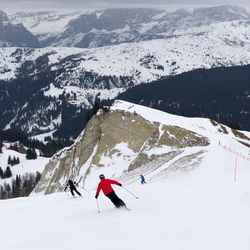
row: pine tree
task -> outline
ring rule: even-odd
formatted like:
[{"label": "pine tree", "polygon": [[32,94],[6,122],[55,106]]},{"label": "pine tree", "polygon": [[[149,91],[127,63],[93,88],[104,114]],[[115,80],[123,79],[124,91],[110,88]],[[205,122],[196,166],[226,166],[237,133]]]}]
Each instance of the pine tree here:
[{"label": "pine tree", "polygon": [[20,161],[19,158],[14,156],[13,163],[13,165],[19,164]]},{"label": "pine tree", "polygon": [[16,163],[16,157],[14,156],[13,155],[11,167],[12,165],[13,167]]},{"label": "pine tree", "polygon": [[10,167],[8,166],[5,171],[4,174],[4,178],[8,178],[12,177],[12,173]]},{"label": "pine tree", "polygon": [[30,173],[28,179],[28,183],[27,196],[32,192],[36,184],[35,181],[35,175],[32,173]]},{"label": "pine tree", "polygon": [[12,159],[10,155],[9,154],[7,164],[10,165],[12,165]]},{"label": "pine tree", "polygon": [[18,144],[16,142],[15,144],[10,146],[10,149],[18,152]]},{"label": "pine tree", "polygon": [[17,189],[15,184],[15,180],[13,179],[12,178],[11,186],[12,194],[12,198],[18,197],[16,196],[17,192]]},{"label": "pine tree", "polygon": [[2,153],[2,147],[3,145],[1,139],[0,141],[0,153]]},{"label": "pine tree", "polygon": [[92,109],[87,111],[86,118],[86,122],[87,122],[97,113],[100,108],[100,103],[97,101],[95,101],[95,102]]},{"label": "pine tree", "polygon": [[37,159],[37,155],[35,149],[29,149],[31,148],[27,149],[26,158],[27,159]]},{"label": "pine tree", "polygon": [[28,191],[28,174],[26,174],[26,175],[22,177],[22,183],[21,196],[27,196],[28,194],[27,195]]},{"label": "pine tree", "polygon": [[20,196],[21,183],[21,179],[20,176],[16,175],[16,178],[14,179],[12,179],[12,198],[15,198]]},{"label": "pine tree", "polygon": [[32,155],[33,159],[37,159],[37,154],[35,149],[32,149]]},{"label": "pine tree", "polygon": [[35,187],[36,185],[39,181],[41,178],[41,173],[37,172],[36,171],[35,183]]},{"label": "pine tree", "polygon": [[2,168],[0,166],[0,178],[3,179],[4,177],[4,173]]},{"label": "pine tree", "polygon": [[6,196],[6,192],[4,188],[5,187],[1,185],[0,188],[0,199],[6,199],[7,197]]},{"label": "pine tree", "polygon": [[17,194],[16,194],[18,198],[20,196],[20,192],[21,186],[22,182],[21,184],[21,179],[20,175],[18,175],[20,176],[16,175],[15,186],[16,186]]},{"label": "pine tree", "polygon": [[11,192],[11,188],[9,184],[3,186],[5,186],[6,196],[6,198],[12,198]]}]

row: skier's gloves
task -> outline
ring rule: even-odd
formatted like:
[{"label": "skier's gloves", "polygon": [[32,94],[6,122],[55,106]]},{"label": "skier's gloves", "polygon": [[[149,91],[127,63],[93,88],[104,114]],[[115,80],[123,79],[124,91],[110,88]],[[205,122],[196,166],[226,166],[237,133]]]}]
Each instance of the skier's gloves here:
[{"label": "skier's gloves", "polygon": [[122,186],[122,184],[120,183],[117,185]]},{"label": "skier's gloves", "polygon": [[95,195],[96,200],[98,197],[98,195]]}]

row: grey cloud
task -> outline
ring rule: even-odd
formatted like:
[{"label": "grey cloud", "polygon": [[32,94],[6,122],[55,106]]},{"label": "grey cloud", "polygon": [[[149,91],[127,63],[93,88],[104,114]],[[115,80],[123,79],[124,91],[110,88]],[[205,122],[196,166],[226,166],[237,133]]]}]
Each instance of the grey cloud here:
[{"label": "grey cloud", "polygon": [[92,8],[115,7],[127,7],[125,6],[131,7],[135,6],[138,7],[152,7],[173,5],[178,6],[191,6],[214,5],[233,5],[248,6],[250,5],[249,0],[125,0],[127,1],[121,0],[0,0],[0,9],[4,8],[23,9],[30,10],[28,9],[45,8],[72,8],[70,9],[79,8],[89,8],[94,7]]}]

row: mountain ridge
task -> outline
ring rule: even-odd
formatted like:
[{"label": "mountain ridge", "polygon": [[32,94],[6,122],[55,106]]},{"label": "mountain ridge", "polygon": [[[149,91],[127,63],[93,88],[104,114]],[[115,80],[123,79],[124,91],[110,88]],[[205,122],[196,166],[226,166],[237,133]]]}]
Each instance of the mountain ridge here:
[{"label": "mountain ridge", "polygon": [[82,11],[62,13],[52,12],[24,13],[17,13],[10,16],[13,23],[24,23],[27,29],[34,33],[39,40],[42,47],[50,46],[77,47],[86,48],[99,47],[132,42],[137,42],[155,39],[166,39],[169,37],[174,36],[176,31],[181,30],[185,30],[192,27],[199,27],[203,25],[209,25],[213,23],[217,23],[231,21],[237,21],[250,20],[250,13],[243,8],[236,6],[214,6],[216,7],[197,8],[192,11],[183,9],[178,9],[173,12],[169,12],[158,9],[145,9],[141,8],[129,9],[111,9]]},{"label": "mountain ridge", "polygon": [[131,103],[117,100],[109,110],[102,109],[90,120],[85,129],[78,137],[73,145],[57,153],[46,166],[40,181],[34,191],[35,193],[46,194],[62,191],[67,179],[72,179],[84,186],[91,188],[95,178],[101,172],[116,179],[131,183],[138,177],[139,173],[155,175],[159,177],[168,173],[185,170],[189,169],[191,171],[200,165],[210,148],[220,145],[229,145],[245,152],[248,152],[248,147],[240,142],[250,143],[250,132],[240,132],[236,133],[230,128],[220,124],[224,129],[220,130],[217,124],[208,119],[196,118],[189,118],[173,115]]},{"label": "mountain ridge", "polygon": [[[3,59],[0,63],[0,86],[1,98],[0,112],[3,118],[0,122],[0,129],[18,128],[32,136],[55,131],[55,136],[75,137],[84,126],[86,113],[93,107],[96,101],[104,101],[116,98],[119,94],[136,85],[148,83],[167,77],[176,75],[199,68],[210,69],[210,68],[246,65],[250,63],[250,36],[249,29],[250,23],[244,10],[230,7],[217,7],[197,10],[197,13],[209,12],[204,14],[211,16],[209,23],[203,22],[193,27],[183,26],[182,22],[185,18],[180,21],[181,25],[171,31],[168,36],[161,39],[153,39],[149,41],[141,41],[88,49],[67,47],[27,48],[14,47],[10,48],[0,48],[0,55]],[[169,20],[177,25],[181,16],[192,16],[192,14],[184,10],[180,10],[170,15]],[[119,29],[119,24],[110,19],[110,12],[119,10],[109,10],[108,14],[104,11],[99,11],[96,17],[101,18],[102,15]],[[210,15],[215,14],[217,9],[220,13],[219,18],[223,18],[222,23]],[[158,13],[155,20],[165,19],[165,12]],[[50,19],[61,22],[60,16],[52,15]],[[122,10],[123,18],[122,23],[127,17],[127,10]],[[139,15],[136,22],[144,22],[143,15]],[[135,10],[129,14],[134,17],[139,10]],[[151,29],[155,25],[155,21],[146,27]],[[72,132],[67,124],[69,122],[73,125]],[[65,13],[66,17],[71,19],[72,15]],[[197,24],[201,17],[197,14]],[[93,15],[90,10],[86,15]],[[164,30],[165,24],[159,26]],[[131,26],[135,19],[130,20]],[[107,25],[106,21],[101,25]],[[222,14],[225,9],[226,14]],[[46,16],[51,14],[46,12]]]},{"label": "mountain ridge", "polygon": [[31,32],[26,29],[22,23],[19,23],[13,24],[8,17],[7,14],[2,11],[0,11],[0,43],[1,47],[11,47],[15,46],[26,47],[37,47],[41,46],[38,40]]}]

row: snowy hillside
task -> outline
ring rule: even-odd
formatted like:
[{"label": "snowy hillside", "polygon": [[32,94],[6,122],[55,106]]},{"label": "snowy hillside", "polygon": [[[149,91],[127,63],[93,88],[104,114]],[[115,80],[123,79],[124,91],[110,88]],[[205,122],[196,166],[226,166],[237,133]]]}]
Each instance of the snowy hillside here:
[{"label": "snowy hillside", "polygon": [[[8,178],[3,178],[3,180],[0,176],[0,188],[2,188],[0,194],[0,198],[5,195],[2,193],[6,191],[6,185],[10,185],[11,188],[12,186],[12,182],[16,182],[17,175],[20,180],[29,179],[29,175],[32,174],[34,177],[37,176],[37,172],[41,174],[49,160],[48,158],[40,157],[34,160],[27,160],[26,158],[26,154],[17,152],[8,148],[8,144],[4,144],[4,146],[2,150],[3,151],[0,155],[0,166],[4,173],[9,165],[12,176]],[[9,156],[12,160],[14,157],[19,159],[19,163],[12,166],[8,163]]]},{"label": "snowy hillside", "polygon": [[250,65],[244,66],[224,67],[208,69],[199,69],[181,74],[171,77],[164,78],[148,84],[142,84],[132,87],[121,94],[116,98],[160,110],[177,115],[184,115],[190,117],[204,117],[213,119],[234,128],[250,131]]},{"label": "snowy hillside", "polygon": [[[151,148],[147,145],[148,141],[147,140],[140,150],[140,154],[144,150],[148,156],[159,155],[163,155],[172,151],[176,150],[178,146],[173,146],[169,140],[160,145],[161,139],[166,131],[163,130],[164,125],[169,126],[176,126],[186,129],[206,138],[209,140],[209,145],[204,147],[202,146],[191,146],[192,142],[190,140],[190,147],[185,146],[185,138],[182,138],[180,142],[182,151],[181,154],[171,159],[167,159],[165,163],[162,158],[157,164],[154,160],[151,163],[141,162],[138,169],[134,171],[128,168],[128,164],[136,160],[133,152],[129,150],[129,145],[124,144],[114,147],[121,154],[117,153],[109,159],[104,155],[100,157],[99,165],[108,167],[103,169],[95,168],[91,169],[86,178],[85,183],[89,186],[95,182],[95,177],[99,172],[103,172],[109,176],[114,176],[126,182],[133,182],[137,177],[138,173],[142,172],[148,176],[151,180],[160,178],[163,179],[177,171],[189,172],[199,166],[212,164],[213,160],[217,158],[217,156],[213,156],[215,149],[221,152],[222,155],[227,156],[226,152],[222,153],[223,149],[219,149],[218,144],[225,146],[243,154],[248,157],[246,161],[243,161],[245,166],[249,164],[250,158],[250,133],[248,132],[236,134],[229,128],[225,126],[213,124],[209,119],[193,118],[187,118],[168,114],[163,112],[137,105],[121,101],[117,101],[112,110],[115,111],[125,110],[127,112],[141,116],[148,121],[160,124],[159,129],[162,130],[159,135],[158,142]],[[134,131],[135,137],[141,128]],[[170,139],[175,136],[168,133],[172,132],[167,132]],[[239,142],[245,142],[247,146],[246,146]]]},{"label": "snowy hillside", "polygon": [[[85,125],[87,109],[91,109],[97,99],[104,100],[117,98],[118,94],[138,84],[147,83],[172,75],[178,74],[200,68],[210,69],[216,67],[241,65],[250,64],[250,44],[249,13],[242,8],[229,6],[197,9],[193,11],[180,10],[170,13],[160,10],[138,9],[119,9],[61,13],[57,12],[19,13],[11,15],[10,20],[14,23],[22,22],[41,39],[59,38],[57,46],[73,46],[69,39],[77,39],[82,32],[81,28],[86,30],[84,37],[90,42],[91,46],[77,46],[81,47],[95,47],[107,45],[114,45],[99,48],[85,49],[64,47],[28,48],[0,48],[0,102],[0,114],[3,118],[0,122],[0,129],[6,129],[14,126],[33,136],[54,131],[54,138],[62,138],[68,140],[75,138]],[[69,131],[68,124],[76,125]],[[8,18],[4,13],[2,18]]]},{"label": "snowy hillside", "polygon": [[[126,175],[119,179],[128,190],[139,196],[138,200],[121,187],[114,186],[116,192],[124,200],[131,211],[115,209],[108,199],[102,195],[98,198],[101,213],[97,214],[97,205],[94,197],[99,173],[105,173],[108,178],[118,178],[124,169],[124,162],[129,159],[130,149],[120,145],[120,150],[111,158],[102,156],[104,167],[100,168],[92,168],[84,187],[90,191],[88,192],[79,187],[83,197],[72,199],[70,194],[60,193],[43,196],[35,196],[4,201],[0,201],[1,211],[1,225],[0,230],[1,248],[5,250],[31,250],[35,249],[40,250],[68,250],[73,248],[77,250],[88,249],[127,249],[136,250],[141,249],[152,250],[156,249],[161,250],[169,249],[174,250],[219,250],[223,249],[232,250],[248,250],[250,246],[249,233],[250,218],[249,214],[250,204],[250,187],[249,148],[241,144],[237,140],[249,142],[243,135],[250,137],[250,132],[239,132],[242,138],[236,137],[229,128],[222,125],[211,123],[208,119],[178,117],[130,103],[122,102],[117,102],[111,112],[124,111],[133,114],[134,112],[151,122],[159,122],[163,125],[177,126],[188,129],[209,139],[209,145],[204,147],[198,162],[194,155],[202,147],[184,147],[182,154],[154,169],[153,164],[149,170],[141,168],[133,177]],[[165,152],[169,152],[170,148],[162,147],[147,153],[155,154]],[[145,174],[147,184],[141,185],[138,178],[141,173]],[[237,155],[237,161],[235,172],[235,160]],[[138,133],[142,126],[133,133]],[[194,157],[185,158],[189,154]],[[17,211],[22,211],[20,217]]]},{"label": "snowy hillside", "polygon": [[91,108],[97,97],[102,100],[115,98],[120,93],[133,86],[143,83],[147,83],[170,75],[174,75],[199,68],[210,68],[224,66],[241,65],[250,64],[250,42],[249,23],[245,21],[238,22],[226,22],[199,28],[192,28],[192,33],[185,35],[180,35],[167,39],[163,39],[91,49],[65,48],[44,48],[40,49],[18,48],[0,48],[0,55],[3,59],[0,63],[0,77],[1,81],[0,88],[2,99],[0,99],[1,106],[0,110],[1,114],[9,113],[0,123],[0,128],[9,128],[14,124],[31,135],[35,135],[56,130],[61,126],[66,126],[66,122],[71,118],[63,118],[63,114],[74,114],[77,119],[83,121],[85,116],[86,108]]},{"label": "snowy hillside", "polygon": [[174,173],[187,173],[203,166],[207,166],[212,163],[211,159],[216,160],[218,151],[223,155],[227,155],[226,150],[221,146],[232,149],[248,157],[246,165],[250,159],[248,155],[250,144],[250,133],[237,131],[216,123],[208,119],[194,118],[188,118],[172,115],[159,111],[121,101],[117,101],[110,111],[99,112],[96,117],[91,120],[84,131],[78,138],[74,145],[67,149],[55,155],[50,161],[46,167],[41,179],[34,192],[42,193],[46,193],[56,192],[62,190],[68,177],[73,178],[90,188],[95,186],[96,178],[101,172],[107,175],[120,180],[128,184],[133,182],[137,179],[139,174],[142,173],[152,180],[162,179],[167,178]]},{"label": "snowy hillside", "polygon": [[[57,76],[53,80],[52,89],[45,94],[56,96],[63,92],[64,88],[67,93],[73,90],[77,91],[80,96],[79,102],[83,102],[87,105],[86,95],[92,96],[99,92],[102,98],[113,97],[120,91],[132,84],[146,83],[160,78],[160,77],[177,74],[199,68],[208,68],[222,66],[242,65],[250,63],[250,41],[249,22],[245,21],[239,22],[226,22],[198,28],[191,28],[183,34],[181,30],[176,33],[174,37],[167,39],[161,39],[138,43],[128,44],[92,49],[62,48],[27,49],[9,48],[0,48],[0,55],[3,59],[0,63],[0,69],[1,71],[0,80],[8,80],[20,77],[35,76],[42,72],[55,72]],[[84,78],[90,73],[97,82],[84,82]],[[110,84],[105,83],[104,79],[100,79],[101,76],[112,77]],[[58,82],[62,88],[61,90],[54,91],[53,89]],[[119,77],[127,77],[124,83],[119,81]],[[67,90],[66,86],[73,86]]]},{"label": "snowy hillside", "polygon": [[[90,194],[80,189],[84,198],[72,198],[64,193],[38,197],[21,198],[12,200],[0,201],[1,211],[1,225],[0,229],[1,249],[6,250],[34,250],[53,250],[57,249],[64,250],[73,249],[77,250],[88,249],[95,250],[104,249],[137,250],[142,248],[146,250],[163,250],[167,248],[173,250],[196,250],[200,249],[209,250],[234,249],[248,250],[250,246],[249,233],[250,218],[249,213],[250,206],[249,199],[249,169],[241,165],[241,178],[237,183],[233,183],[231,176],[231,166],[234,159],[230,159],[222,165],[215,160],[205,167],[189,175],[172,177],[163,181],[153,182],[149,181],[147,185],[142,186],[138,183],[126,187],[139,196],[138,201],[124,190],[118,187],[114,187],[117,193],[127,204],[132,211],[116,210],[106,198],[100,195],[99,201],[101,213],[97,214],[96,202],[94,196],[94,189]],[[223,159],[228,157],[228,155],[223,155]],[[222,159],[218,153],[218,159]],[[96,186],[99,179],[96,178]]]}]

